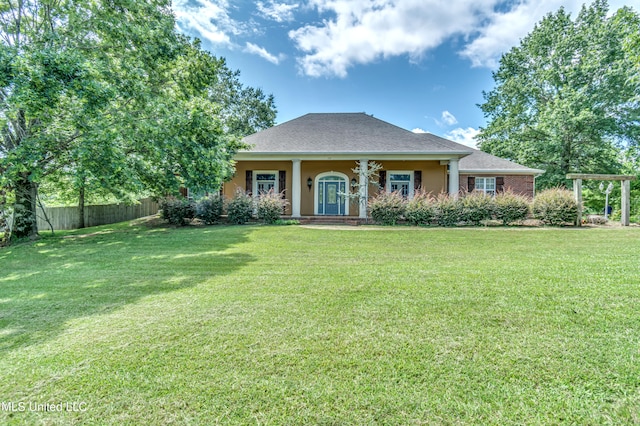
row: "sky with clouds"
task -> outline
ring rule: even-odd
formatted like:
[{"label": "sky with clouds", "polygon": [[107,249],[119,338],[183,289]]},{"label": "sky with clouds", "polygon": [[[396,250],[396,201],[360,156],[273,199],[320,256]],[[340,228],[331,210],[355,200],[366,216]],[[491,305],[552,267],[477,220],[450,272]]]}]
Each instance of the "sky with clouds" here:
[{"label": "sky with clouds", "polygon": [[[230,68],[240,70],[242,83],[259,88],[274,95],[278,111],[277,122],[281,123],[310,112],[364,112],[409,130],[429,132],[470,145],[485,120],[477,105],[483,101],[482,92],[491,90],[494,84],[491,75],[502,55],[519,42],[544,15],[563,7],[575,17],[585,1],[561,0],[278,0],[251,1],[236,0],[173,0],[173,7],[179,31],[202,40],[202,46],[217,56],[225,57]],[[639,9],[635,0],[609,0],[611,12],[625,5]]]}]

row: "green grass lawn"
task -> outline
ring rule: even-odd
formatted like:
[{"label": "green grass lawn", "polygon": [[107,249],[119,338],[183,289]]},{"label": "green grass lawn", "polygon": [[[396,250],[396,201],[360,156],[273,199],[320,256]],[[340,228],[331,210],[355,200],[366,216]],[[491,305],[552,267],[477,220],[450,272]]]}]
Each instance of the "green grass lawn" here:
[{"label": "green grass lawn", "polygon": [[339,230],[276,226],[216,227],[173,229],[120,224],[67,233],[0,250],[0,424],[537,424],[639,424],[640,416],[640,229],[484,229],[348,228]]}]

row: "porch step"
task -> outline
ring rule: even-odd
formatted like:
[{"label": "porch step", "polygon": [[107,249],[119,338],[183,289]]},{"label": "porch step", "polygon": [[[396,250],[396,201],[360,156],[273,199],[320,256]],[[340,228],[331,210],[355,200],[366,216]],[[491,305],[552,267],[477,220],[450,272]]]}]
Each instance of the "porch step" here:
[{"label": "porch step", "polygon": [[366,219],[362,219],[357,217],[347,216],[309,216],[305,217],[298,218],[300,224],[307,225],[343,225],[358,226],[367,222]]}]

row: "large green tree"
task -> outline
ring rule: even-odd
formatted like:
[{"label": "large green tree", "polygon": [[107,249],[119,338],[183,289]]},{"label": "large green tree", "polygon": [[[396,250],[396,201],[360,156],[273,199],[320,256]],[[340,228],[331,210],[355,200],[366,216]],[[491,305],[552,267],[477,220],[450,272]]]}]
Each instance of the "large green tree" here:
[{"label": "large green tree", "polygon": [[[117,195],[144,190],[160,195],[175,192],[180,185],[209,189],[217,187],[232,170],[231,158],[240,145],[240,126],[245,132],[253,125],[256,130],[273,124],[275,113],[273,98],[253,89],[244,88],[223,61],[202,50],[199,45],[176,33],[169,0],[11,0],[0,3],[0,133],[0,184],[5,202],[13,204],[12,234],[17,237],[38,235],[35,217],[38,185],[48,179],[69,181],[81,198],[86,188],[98,188]],[[243,120],[232,113],[237,110],[245,112]]]},{"label": "large green tree", "polygon": [[574,21],[564,9],[547,15],[519,45],[501,57],[498,70],[492,74],[496,84],[494,89],[484,95],[485,102],[480,107],[488,120],[487,126],[481,129],[478,139],[482,150],[505,157],[529,166],[547,170],[537,182],[543,187],[565,184],[565,175],[570,172],[597,173],[616,173],[620,167],[620,150],[640,143],[640,88],[637,39],[640,28],[640,18],[631,8],[622,8],[609,17],[607,1],[598,0],[588,6],[584,6]]}]

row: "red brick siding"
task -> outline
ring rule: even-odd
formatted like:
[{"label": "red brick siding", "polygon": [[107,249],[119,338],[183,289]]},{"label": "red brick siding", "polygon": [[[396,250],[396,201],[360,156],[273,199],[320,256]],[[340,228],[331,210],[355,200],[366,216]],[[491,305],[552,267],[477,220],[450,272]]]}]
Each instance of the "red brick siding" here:
[{"label": "red brick siding", "polygon": [[[504,177],[504,188],[505,190],[509,189],[515,193],[521,194],[532,198],[534,194],[534,177],[531,175],[499,175]],[[497,175],[487,175],[475,174],[477,175],[460,174],[459,183],[460,190],[464,192],[468,191],[468,180],[469,176],[480,177],[496,177]]]}]

